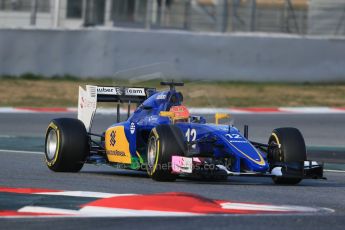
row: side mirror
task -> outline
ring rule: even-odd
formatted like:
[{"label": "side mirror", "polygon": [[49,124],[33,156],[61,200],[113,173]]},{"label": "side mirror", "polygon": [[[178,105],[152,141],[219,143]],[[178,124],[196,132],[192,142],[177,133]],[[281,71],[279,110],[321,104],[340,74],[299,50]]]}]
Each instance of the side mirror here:
[{"label": "side mirror", "polygon": [[168,117],[173,120],[175,116],[174,112],[166,111],[161,111],[159,114],[159,115],[164,117]]},{"label": "side mirror", "polygon": [[219,120],[224,119],[228,119],[230,118],[230,114],[220,113],[216,113],[215,116],[215,124],[217,125],[219,124]]}]

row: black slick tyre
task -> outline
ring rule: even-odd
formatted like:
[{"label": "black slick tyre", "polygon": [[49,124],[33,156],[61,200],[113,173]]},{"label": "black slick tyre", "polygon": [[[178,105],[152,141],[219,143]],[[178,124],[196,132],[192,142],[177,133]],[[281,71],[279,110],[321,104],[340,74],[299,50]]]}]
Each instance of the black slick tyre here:
[{"label": "black slick tyre", "polygon": [[55,119],[51,121],[47,129],[45,141],[45,162],[49,169],[56,172],[76,172],[80,171],[83,166],[86,157],[89,152],[89,138],[86,130],[84,124],[80,120],[69,118],[62,118],[58,119]]},{"label": "black slick tyre", "polygon": [[[305,142],[303,137],[301,133],[298,129],[289,127],[287,128],[280,128],[274,129],[269,139],[269,152],[268,157],[270,164],[274,165],[276,163],[293,163],[305,161],[307,159]],[[302,178],[288,177],[272,177],[274,184],[280,184],[293,185],[297,184],[301,182]]]},{"label": "black slick tyre", "polygon": [[147,170],[148,174],[153,180],[160,181],[175,181],[178,175],[172,174],[172,165],[171,163],[173,155],[184,155],[186,148],[184,141],[184,137],[182,131],[177,127],[173,125],[160,125],[154,128],[153,128],[149,136],[147,150]]}]

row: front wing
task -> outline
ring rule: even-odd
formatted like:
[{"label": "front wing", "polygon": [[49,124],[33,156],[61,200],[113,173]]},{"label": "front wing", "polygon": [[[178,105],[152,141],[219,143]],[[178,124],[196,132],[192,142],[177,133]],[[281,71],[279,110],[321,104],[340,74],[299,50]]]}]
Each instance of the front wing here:
[{"label": "front wing", "polygon": [[303,179],[326,179],[323,175],[323,165],[315,161],[307,161],[295,163],[282,163],[275,165],[268,171],[264,173],[260,172],[234,172],[229,170],[225,165],[217,164],[213,164],[208,162],[208,158],[194,157],[172,156],[172,173],[176,174],[185,175],[212,175],[235,176],[247,176],[270,177],[300,178]]}]

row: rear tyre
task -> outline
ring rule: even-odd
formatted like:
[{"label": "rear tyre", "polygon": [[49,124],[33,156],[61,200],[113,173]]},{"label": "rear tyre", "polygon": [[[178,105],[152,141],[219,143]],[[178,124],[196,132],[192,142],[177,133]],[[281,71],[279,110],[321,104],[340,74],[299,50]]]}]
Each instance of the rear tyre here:
[{"label": "rear tyre", "polygon": [[160,181],[175,181],[178,175],[172,174],[172,155],[184,155],[186,150],[186,146],[184,141],[184,137],[182,131],[177,127],[173,125],[160,125],[154,128],[153,128],[149,136],[148,142],[147,153],[147,170],[148,174],[153,180]]},{"label": "rear tyre", "polygon": [[45,156],[46,164],[51,171],[60,172],[76,172],[80,171],[83,166],[86,157],[89,152],[89,138],[86,130],[84,124],[80,120],[69,118],[61,118],[52,120],[49,125],[46,133],[45,144]]},{"label": "rear tyre", "polygon": [[[294,128],[279,128],[274,130],[273,131],[268,141],[269,147],[269,152],[268,156],[270,164],[273,165],[277,163],[285,163],[300,162],[305,161],[307,157],[306,154],[306,148],[304,139],[301,133],[298,129]],[[302,178],[278,177],[272,177],[274,184],[280,184],[293,185],[297,184],[301,182]]]}]

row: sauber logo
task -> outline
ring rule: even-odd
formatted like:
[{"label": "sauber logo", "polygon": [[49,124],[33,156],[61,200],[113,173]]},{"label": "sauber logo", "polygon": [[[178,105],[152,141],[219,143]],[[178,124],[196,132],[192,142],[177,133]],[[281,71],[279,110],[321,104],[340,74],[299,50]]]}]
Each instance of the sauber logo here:
[{"label": "sauber logo", "polygon": [[84,109],[82,108],[84,108],[84,104],[85,102],[84,97],[81,97],[80,106],[80,108]]},{"label": "sauber logo", "polygon": [[121,156],[122,157],[126,156],[126,153],[122,151],[114,150],[116,151],[110,150],[109,151],[108,149],[107,154],[117,156]]},{"label": "sauber logo", "polygon": [[132,122],[130,126],[130,133],[133,134],[135,133],[135,124]]},{"label": "sauber logo", "polygon": [[117,95],[136,96],[145,96],[145,89],[143,88],[129,88],[111,87],[97,87],[97,94],[104,95]]},{"label": "sauber logo", "polygon": [[96,107],[96,102],[91,101],[87,100],[87,97],[86,99],[83,97],[81,97],[80,104],[80,108],[92,108]]},{"label": "sauber logo", "polygon": [[115,146],[116,142],[116,132],[114,131],[112,131],[110,135],[110,144],[111,146]]},{"label": "sauber logo", "polygon": [[157,95],[156,99],[159,100],[165,100],[166,99],[166,95],[164,94],[159,94],[161,95]]},{"label": "sauber logo", "polygon": [[132,96],[145,96],[145,89],[143,88],[127,88],[125,91],[125,95]]},{"label": "sauber logo", "polygon": [[117,87],[97,87],[97,94],[108,95],[121,95],[121,89]]}]

